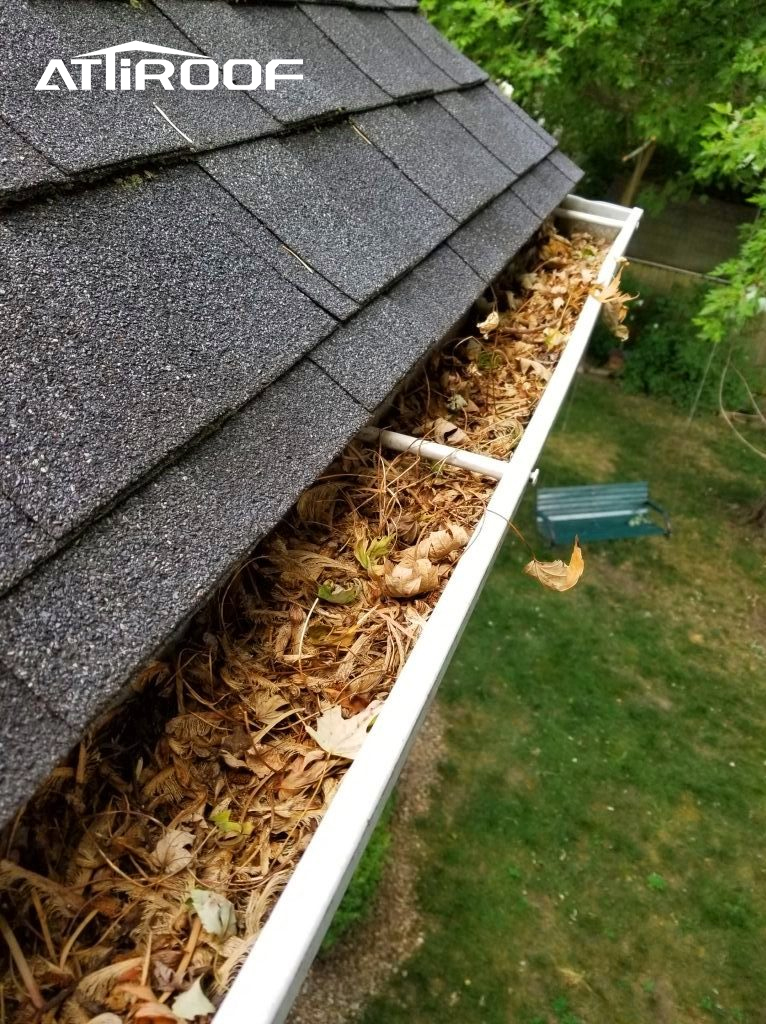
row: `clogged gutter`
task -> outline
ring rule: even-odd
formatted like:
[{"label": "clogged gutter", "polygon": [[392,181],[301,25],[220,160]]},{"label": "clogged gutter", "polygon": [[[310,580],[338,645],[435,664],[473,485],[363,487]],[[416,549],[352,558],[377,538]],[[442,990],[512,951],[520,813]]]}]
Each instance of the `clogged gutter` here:
[{"label": "clogged gutter", "polygon": [[[59,769],[5,837],[0,868],[1,927],[9,954],[0,987],[2,1012],[9,1021],[87,1022],[100,1013],[116,1014],[102,1022],[204,1020],[227,988],[315,829],[380,703],[385,699],[497,483],[468,471],[353,442],[194,623],[171,657],[148,668],[141,681],[141,715],[124,708],[81,746],[73,764]],[[498,295],[498,312],[482,310],[476,335],[450,343],[396,401],[381,426],[503,458],[513,453],[597,275],[609,244],[581,233],[565,239],[548,227],[518,262],[512,291]],[[608,303],[619,319],[620,298]]]}]

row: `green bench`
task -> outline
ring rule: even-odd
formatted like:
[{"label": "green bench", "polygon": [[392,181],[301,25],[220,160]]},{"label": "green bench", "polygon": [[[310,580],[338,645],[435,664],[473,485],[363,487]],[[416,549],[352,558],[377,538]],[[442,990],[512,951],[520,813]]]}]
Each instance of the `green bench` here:
[{"label": "green bench", "polygon": [[[538,531],[552,544],[570,544],[576,536],[583,542],[661,535],[671,536],[670,518],[663,509],[649,498],[648,482],[643,482],[539,489],[537,493],[536,514]],[[659,516],[663,523],[656,522]]]}]

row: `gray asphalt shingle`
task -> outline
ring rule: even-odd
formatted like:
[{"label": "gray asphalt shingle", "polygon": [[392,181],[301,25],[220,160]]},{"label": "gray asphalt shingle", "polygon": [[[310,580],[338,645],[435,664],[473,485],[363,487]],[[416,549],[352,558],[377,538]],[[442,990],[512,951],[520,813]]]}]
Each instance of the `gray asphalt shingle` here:
[{"label": "gray asphalt shingle", "polygon": [[386,103],[387,97],[370,79],[355,67],[297,7],[240,5],[235,7],[222,0],[155,0],[158,4],[202,50],[221,63],[233,56],[262,60],[275,58],[304,60],[303,67],[284,67],[282,74],[303,74],[303,80],[281,81],[277,90],[269,92],[262,86],[257,93],[258,101],[275,117],[285,123],[299,122],[340,110],[357,110]]},{"label": "gray asphalt shingle", "polygon": [[84,538],[30,576],[0,604],[0,649],[10,670],[56,708],[71,725],[80,729],[112,701],[134,666],[149,658],[221,579],[288,510],[300,491],[309,486],[369,415],[313,364],[305,360],[244,410],[91,528]]},{"label": "gray asphalt shingle", "polygon": [[407,104],[403,107],[391,106],[356,116],[351,119],[376,146],[382,150],[414,183],[457,220],[462,222],[513,182],[516,176],[473,138],[458,121],[432,98]]},{"label": "gray asphalt shingle", "polygon": [[337,6],[306,4],[302,9],[329,38],[367,75],[391,96],[396,98],[436,92],[454,87],[454,81],[423,54],[384,12],[354,10]]},{"label": "gray asphalt shingle", "polygon": [[55,541],[46,534],[23,512],[4,496],[0,494],[0,592],[13,585],[35,562],[51,553],[55,548]]},{"label": "gray asphalt shingle", "polygon": [[454,233],[447,244],[488,283],[498,275],[510,259],[517,253],[530,237],[539,224],[540,218],[527,207],[512,191],[508,190]]},{"label": "gray asphalt shingle", "polygon": [[431,24],[425,17],[419,14],[406,11],[391,11],[388,16],[428,58],[458,84],[462,86],[484,82],[488,77],[484,71],[451,45]]},{"label": "gray asphalt shingle", "polygon": [[[344,320],[353,315],[359,308],[358,304],[328,281],[318,272],[309,270],[304,263],[289,251],[282,242],[243,205],[238,199],[216,183],[217,187],[206,192],[207,215],[221,220],[236,235],[246,242],[254,254],[293,284],[334,317]],[[211,182],[216,180],[210,175]]]},{"label": "gray asphalt shingle", "polygon": [[438,97],[438,101],[455,117],[494,155],[519,176],[545,157],[552,146],[541,139],[539,135],[521,121],[512,107],[496,95],[485,84],[478,87],[458,92],[451,92]]},{"label": "gray asphalt shingle", "polygon": [[560,171],[562,172],[572,185],[577,183],[583,178],[583,171],[565,154],[561,150],[555,149],[549,156],[549,162]]},{"label": "gray asphalt shingle", "polygon": [[493,82],[487,82],[488,87],[494,94],[498,98],[500,102],[509,107],[522,122],[533,131],[545,142],[552,148],[557,145],[557,140],[537,121],[527,112],[523,108],[503,94],[502,90]]},{"label": "gray asphalt shingle", "polygon": [[348,123],[278,139],[268,139],[202,157],[204,167],[264,223],[287,246],[341,290],[359,302],[366,301],[425,256],[454,229],[457,224],[421,192],[374,146],[365,141]]},{"label": "gray asphalt shingle", "polygon": [[101,69],[93,70],[94,88],[90,91],[35,91],[35,86],[49,59],[70,57],[134,39],[189,52],[197,51],[158,10],[146,3],[135,7],[123,0],[0,0],[0,36],[3,40],[5,62],[13,71],[0,79],[0,113],[17,132],[66,172],[81,172],[116,163],[170,154],[192,148],[156,109],[155,104],[197,145],[209,146],[256,137],[277,127],[277,123],[248,95],[223,89],[189,92],[179,89],[167,92],[157,83],[149,83],[146,91],[108,91],[101,87]]},{"label": "gray asphalt shingle", "polygon": [[2,712],[0,719],[0,821],[5,822],[11,818],[25,798],[40,784],[79,738],[75,730],[68,724],[53,714],[49,707],[32,693],[27,685],[15,678],[0,663],[0,705]]},{"label": "gray asphalt shingle", "polygon": [[1,418],[5,432],[0,480],[6,494],[50,532],[59,537],[79,525],[192,438],[257,393],[332,329],[334,321],[262,262],[214,216],[205,215],[217,187],[199,168],[188,166],[146,181],[93,189],[53,203],[13,212],[0,221],[6,314],[2,341],[10,378],[0,397]]},{"label": "gray asphalt shingle", "polygon": [[66,177],[41,154],[17,135],[4,121],[0,120],[0,197],[13,195],[21,196],[42,185],[62,183]]},{"label": "gray asphalt shingle", "polygon": [[547,160],[533,169],[513,186],[514,193],[540,218],[546,217],[565,197],[570,191],[572,182]]},{"label": "gray asphalt shingle", "polygon": [[454,253],[444,245],[430,255],[410,274],[318,346],[310,357],[371,412],[391,394],[420,359],[449,332],[483,290],[485,283]]}]

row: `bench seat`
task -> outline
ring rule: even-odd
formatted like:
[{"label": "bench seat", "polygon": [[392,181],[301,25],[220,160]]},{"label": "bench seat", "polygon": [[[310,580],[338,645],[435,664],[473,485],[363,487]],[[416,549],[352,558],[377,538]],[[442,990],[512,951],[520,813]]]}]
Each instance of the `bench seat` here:
[{"label": "bench seat", "polygon": [[583,542],[658,535],[671,535],[670,519],[663,509],[649,498],[648,482],[638,482],[570,487],[542,488],[537,491],[536,514],[538,531],[552,544],[570,544],[576,536]]}]

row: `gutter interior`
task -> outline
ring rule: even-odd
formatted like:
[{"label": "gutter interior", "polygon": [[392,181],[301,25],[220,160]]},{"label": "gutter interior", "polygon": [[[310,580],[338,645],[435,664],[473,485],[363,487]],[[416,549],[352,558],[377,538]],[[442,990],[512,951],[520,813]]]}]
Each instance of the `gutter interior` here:
[{"label": "gutter interior", "polygon": [[[305,731],[328,705],[342,707],[347,717],[365,711],[372,700],[385,700],[496,487],[494,482],[465,470],[353,442],[244,567],[223,587],[170,655],[147,669],[136,685],[143,696],[110,716],[51,777],[7,833],[0,882],[11,923],[43,1000],[67,1012],[132,1014],[143,998],[123,985],[139,983],[168,1004],[198,976],[215,1002],[225,993],[336,792],[349,760],[324,752]],[[512,455],[588,293],[581,279],[577,309],[563,306],[561,337],[544,340],[551,318],[513,334],[513,324],[536,307],[531,278],[504,342],[480,336],[451,342],[429,361],[429,374],[393,401],[383,424],[504,459]],[[225,896],[236,908],[236,920],[217,935],[206,930],[185,901],[192,887]],[[282,1020],[300,977],[293,964],[292,975],[264,996],[257,1020]],[[528,248],[494,289],[503,304],[506,283],[517,289],[521,274],[534,272],[537,248]],[[22,1017],[31,994],[20,971],[6,978],[6,1003]],[[591,263],[594,281],[607,247],[578,243],[580,265]],[[310,920],[305,942],[296,943],[304,962],[321,937],[322,920]],[[223,1003],[218,1020],[242,1020],[240,995]],[[495,410],[481,428],[471,428],[472,404]],[[321,911],[326,921],[344,888],[338,878]],[[549,239],[548,259],[564,261],[565,243]],[[544,304],[558,312],[555,293],[545,290]],[[357,849],[339,866],[348,878]],[[377,811],[374,807],[360,829],[369,833]],[[483,321],[490,308],[486,302],[473,319]],[[254,1019],[249,975],[249,1019]],[[242,991],[250,961],[237,986]]]}]

